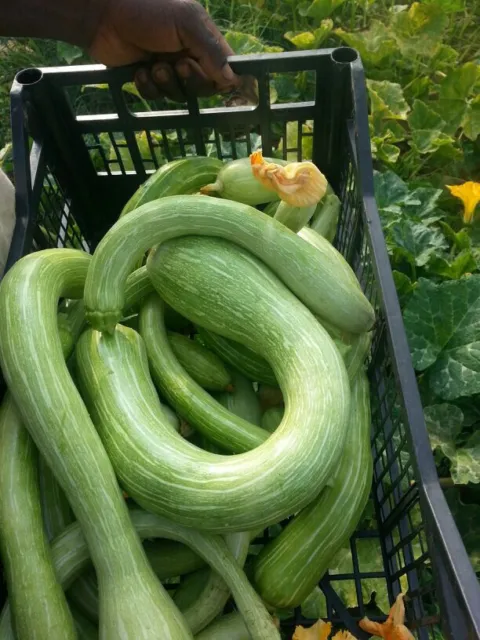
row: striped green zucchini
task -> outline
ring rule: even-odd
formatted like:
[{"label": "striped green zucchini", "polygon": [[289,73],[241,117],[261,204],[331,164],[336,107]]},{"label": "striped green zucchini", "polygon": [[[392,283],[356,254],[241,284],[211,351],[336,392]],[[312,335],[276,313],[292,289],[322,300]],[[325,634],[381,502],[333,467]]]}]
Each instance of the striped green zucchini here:
[{"label": "striped green zucchini", "polygon": [[196,341],[177,333],[169,332],[168,337],[171,348],[176,357],[185,370],[199,385],[208,390],[213,391],[218,391],[231,390],[232,386],[232,382],[231,377],[220,358]]},{"label": "striped green zucchini", "polygon": [[298,606],[311,592],[328,568],[329,563],[355,530],[369,496],[372,480],[372,459],[370,441],[370,429],[371,425],[368,381],[365,374],[361,372],[353,384],[348,434],[337,471],[330,486],[325,487],[317,499],[299,513],[287,526],[280,535],[264,547],[257,558],[255,570],[255,582],[257,590],[265,601],[274,607],[287,608]]},{"label": "striped green zucchini", "polygon": [[283,406],[275,406],[267,409],[263,414],[261,422],[261,426],[268,432],[273,433],[277,428],[280,424],[283,418],[284,412]]},{"label": "striped green zucchini", "polygon": [[140,186],[127,203],[122,211],[121,217],[142,205],[162,197],[183,194],[194,194],[201,188],[215,180],[224,163],[216,158],[197,156],[182,159],[170,162],[161,167],[145,182]]},{"label": "striped green zucchini", "polygon": [[[238,609],[242,615],[253,640],[280,640],[280,636],[262,602],[249,582],[223,538],[219,536],[196,531],[150,513],[137,509],[131,509],[129,513],[131,524],[141,539],[162,538],[178,541],[188,546],[218,573],[229,587]],[[90,562],[89,548],[79,523],[73,523],[52,543],[52,554],[54,565],[59,583],[66,589],[83,572]],[[5,634],[5,620],[9,618],[9,607],[4,607],[0,629],[0,640],[6,640],[9,636]],[[159,640],[165,639],[165,629],[160,619],[155,626]],[[138,625],[142,619],[140,611],[136,619],[137,623],[138,638],[142,637],[143,625]]]},{"label": "striped green zucchini", "polygon": [[242,617],[236,612],[232,612],[218,618],[196,636],[196,640],[250,640],[250,635]]},{"label": "striped green zucchini", "polygon": [[[256,529],[276,522],[307,505],[319,492],[338,462],[346,432],[350,394],[345,366],[331,338],[306,308],[262,263],[245,251],[223,240],[190,236],[161,245],[150,257],[147,268],[153,283],[166,301],[191,320],[256,350],[271,363],[284,393],[286,409],[284,421],[267,442],[255,450],[237,457],[220,458],[198,451],[163,427],[156,408],[157,403],[144,361],[144,346],[134,331],[121,327],[106,339],[91,331],[83,335],[77,346],[77,362],[81,380],[88,393],[92,414],[123,486],[136,501],[150,510],[172,517],[186,525],[215,531]],[[142,394],[132,392],[131,375]]]},{"label": "striped green zucchini", "polygon": [[199,334],[207,346],[217,353],[220,358],[235,368],[251,380],[257,382],[262,382],[273,385],[277,384],[275,376],[268,362],[240,343],[232,341],[220,335],[198,326]]},{"label": "striped green zucchini", "polygon": [[85,302],[87,318],[95,329],[111,332],[122,316],[122,310],[125,304],[125,282],[136,263],[149,248],[174,237],[197,234],[224,238],[246,249],[268,265],[302,302],[315,313],[343,329],[355,333],[367,331],[374,323],[374,313],[371,305],[362,292],[352,270],[342,256],[327,240],[318,235],[314,246],[276,221],[253,208],[232,201],[189,195],[164,198],[142,206],[116,223],[99,244],[95,252],[85,287]]},{"label": "striped green zucchini", "polygon": [[[188,547],[176,541],[162,540],[146,540],[143,544],[150,565],[160,580],[172,578],[193,572],[205,566],[205,562]],[[94,568],[90,567],[86,572],[69,587],[68,594],[69,602],[74,604],[89,620],[98,623],[98,612],[99,608],[98,597],[98,585]]]},{"label": "striped green zucchini", "polygon": [[192,379],[179,363],[171,348],[165,327],[164,314],[165,303],[156,295],[151,295],[143,304],[140,314],[140,331],[146,345],[150,366],[155,384],[169,404],[176,409],[177,413],[209,440],[227,451],[238,453],[251,450],[262,444],[266,438],[263,430],[233,414],[221,405]]},{"label": "striped green zucchini", "polygon": [[7,393],[0,410],[0,548],[5,569],[16,640],[40,640],[49,638],[53,640],[74,640],[76,636],[74,625],[62,588],[57,582],[50,555],[50,550],[43,528],[38,480],[37,452],[34,443],[25,429],[11,395]]},{"label": "striped green zucchini", "polygon": [[[215,181],[211,184],[205,186],[200,190],[204,194],[211,195],[245,204],[254,206],[273,201],[279,200],[279,196],[275,191],[266,188],[253,176],[250,158],[244,158],[227,162],[218,174]],[[277,164],[288,164],[284,161],[276,160]]]},{"label": "striped green zucchini", "polygon": [[252,382],[237,371],[232,370],[231,375],[233,387],[233,391],[229,393],[216,394],[217,401],[232,413],[254,425],[260,426],[261,420],[261,411],[258,397],[253,388]]},{"label": "striped green zucchini", "polygon": [[49,541],[53,540],[62,531],[75,519],[65,494],[56,480],[51,470],[40,456],[39,463],[39,483],[43,521],[46,534]]},{"label": "striped green zucchini", "polygon": [[98,630],[96,626],[78,610],[78,608],[74,606],[70,602],[70,606],[71,612],[73,617],[78,640],[98,640]]},{"label": "striped green zucchini", "polygon": [[320,235],[326,238],[329,242],[333,242],[335,237],[341,208],[341,203],[338,197],[334,193],[329,194],[327,193],[317,207],[316,211],[310,224],[311,229]]},{"label": "striped green zucchini", "polygon": [[[149,566],[141,545],[128,517],[128,513],[111,464],[65,364],[57,326],[57,305],[60,297],[76,298],[81,296],[90,257],[82,252],[68,249],[56,249],[36,252],[23,258],[14,265],[0,284],[0,357],[5,378],[23,420],[41,453],[62,487],[86,535],[101,587],[100,634],[104,640],[123,638],[142,639],[157,639],[159,625],[163,630],[163,637],[175,639],[191,637],[185,622]],[[142,628],[138,628],[138,619],[142,619]]]}]

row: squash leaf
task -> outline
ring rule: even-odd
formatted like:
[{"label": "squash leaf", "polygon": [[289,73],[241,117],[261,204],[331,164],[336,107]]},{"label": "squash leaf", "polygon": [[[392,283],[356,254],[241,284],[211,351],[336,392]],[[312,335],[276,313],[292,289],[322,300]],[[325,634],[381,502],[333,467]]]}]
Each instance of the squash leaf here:
[{"label": "squash leaf", "polygon": [[473,91],[476,82],[479,76],[479,65],[474,62],[468,62],[460,67],[454,67],[449,70],[440,87],[440,99],[465,101]]},{"label": "squash leaf", "polygon": [[397,48],[395,40],[392,35],[382,22],[378,20],[372,20],[370,24],[370,28],[364,31],[351,33],[347,32],[340,28],[336,29],[334,33],[345,43],[358,51],[365,65],[377,67],[395,52]]},{"label": "squash leaf", "polygon": [[471,275],[460,279],[437,284],[423,278],[419,279],[417,287],[405,309],[404,320],[414,366],[419,372],[428,369],[427,375],[430,388],[439,397],[445,400],[452,400],[459,397],[480,393],[480,275]]},{"label": "squash leaf", "polygon": [[476,270],[477,266],[475,258],[471,250],[467,249],[463,249],[456,257],[452,259],[448,256],[434,255],[431,258],[427,266],[429,273],[440,276],[446,279],[455,280],[460,278],[464,275],[472,272]]},{"label": "squash leaf", "polygon": [[464,113],[463,120],[461,124],[464,133],[466,137],[473,141],[480,135],[480,94],[468,104]]},{"label": "squash leaf", "polygon": [[440,449],[445,456],[452,460],[455,455],[456,446],[455,441],[462,429],[463,425],[463,414],[460,408],[455,405],[447,403],[443,403],[425,407],[424,411],[424,415],[432,449],[433,451]]},{"label": "squash leaf", "polygon": [[445,497],[452,512],[473,566],[476,571],[480,571],[480,505],[476,504],[466,504],[461,501],[458,491],[455,489],[450,489],[445,492]]},{"label": "squash leaf", "polygon": [[442,119],[430,106],[420,100],[415,100],[413,104],[412,110],[407,119],[409,125],[412,130],[421,130],[436,129],[440,131],[442,130],[446,123]]},{"label": "squash leaf", "polygon": [[303,17],[312,18],[319,21],[330,16],[333,11],[344,3],[347,0],[314,0],[312,1],[303,2],[298,5],[298,13]]},{"label": "squash leaf", "polygon": [[367,80],[367,84],[371,102],[371,109],[373,113],[379,113],[384,118],[389,118],[402,120],[406,119],[410,108],[403,95],[402,85],[384,80],[384,81]]},{"label": "squash leaf", "polygon": [[291,42],[298,49],[306,50],[318,48],[327,38],[333,29],[333,22],[330,18],[322,21],[320,27],[312,31],[296,33],[290,31],[284,34],[284,38]]},{"label": "squash leaf", "polygon": [[431,257],[433,255],[439,251],[446,248],[446,241],[444,236],[438,229],[430,228],[420,223],[416,223],[408,218],[404,218],[394,223],[388,228],[387,243],[390,252],[394,254],[398,253],[409,262],[418,266],[425,266]]}]

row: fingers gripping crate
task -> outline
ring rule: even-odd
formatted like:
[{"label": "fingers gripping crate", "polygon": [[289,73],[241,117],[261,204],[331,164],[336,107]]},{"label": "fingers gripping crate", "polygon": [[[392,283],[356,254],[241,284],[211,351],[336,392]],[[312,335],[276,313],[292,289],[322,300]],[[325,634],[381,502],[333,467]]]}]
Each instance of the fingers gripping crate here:
[{"label": "fingers gripping crate", "polygon": [[[134,94],[131,68],[111,70],[95,66],[25,70],[18,74],[11,93],[17,221],[8,261],[8,267],[27,252],[53,246],[69,246],[91,251],[116,219],[129,196],[163,162],[190,155],[213,155],[226,159],[244,157],[260,146],[264,155],[299,160],[311,157],[324,173],[343,203],[335,244],[352,265],[367,296],[375,307],[377,318],[368,369],[372,393],[372,446],[374,473],[371,501],[355,534],[320,583],[323,596],[321,615],[360,638],[368,638],[356,625],[361,616],[384,621],[389,605],[402,590],[406,595],[407,622],[415,637],[424,640],[480,638],[480,590],[470,562],[439,486],[382,231],[374,199],[365,85],[362,65],[355,50],[343,47],[337,49],[231,58],[232,67],[239,73],[256,76],[259,92],[257,107],[201,106],[194,97],[181,107],[147,103]],[[286,611],[281,624],[287,638],[297,624],[311,624],[311,610]],[[291,90],[283,101],[277,87],[292,87],[293,76],[312,94],[299,103]],[[262,545],[278,528],[270,528],[255,542]]]}]

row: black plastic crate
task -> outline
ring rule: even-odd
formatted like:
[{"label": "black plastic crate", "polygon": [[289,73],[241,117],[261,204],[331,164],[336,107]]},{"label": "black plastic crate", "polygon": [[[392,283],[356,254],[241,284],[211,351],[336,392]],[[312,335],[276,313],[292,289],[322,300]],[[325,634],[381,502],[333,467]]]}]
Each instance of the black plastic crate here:
[{"label": "black plastic crate", "polygon": [[[377,318],[369,363],[372,398],[372,449],[374,461],[373,508],[350,542],[351,557],[347,557],[341,571],[329,572],[321,581],[329,619],[361,638],[369,637],[355,625],[359,618],[384,619],[380,611],[372,613],[372,606],[387,596],[391,604],[400,591],[406,592],[407,623],[419,640],[480,639],[480,588],[438,481],[373,191],[373,176],[368,129],[366,90],[362,65],[356,51],[344,46],[338,49],[230,58],[235,72],[256,76],[259,88],[258,106],[202,108],[194,97],[181,107],[141,102],[122,88],[133,79],[134,68],[107,70],[102,65],[26,70],[18,74],[11,93],[17,220],[7,267],[30,251],[53,246],[71,246],[91,251],[116,219],[129,196],[163,161],[189,155],[212,153],[226,159],[246,156],[259,144],[267,157],[279,150],[282,156],[302,159],[302,149],[311,149],[313,158],[342,200],[341,218],[335,243],[355,270],[365,292],[375,307]],[[308,101],[270,104],[271,77],[301,73],[312,94]],[[281,622],[287,634],[296,624],[309,623],[298,609]],[[86,85],[106,85],[94,98]],[[365,563],[366,547],[374,558]],[[263,540],[275,534],[271,527],[264,535]]]}]

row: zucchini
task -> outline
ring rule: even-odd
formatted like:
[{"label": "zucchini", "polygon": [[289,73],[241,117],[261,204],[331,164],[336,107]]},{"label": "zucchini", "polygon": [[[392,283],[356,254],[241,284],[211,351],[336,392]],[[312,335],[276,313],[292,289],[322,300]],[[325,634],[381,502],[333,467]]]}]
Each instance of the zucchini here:
[{"label": "zucchini", "polygon": [[316,210],[317,204],[306,206],[293,206],[283,201],[279,205],[274,215],[274,219],[282,223],[296,233],[300,231],[309,222]]},{"label": "zucchini", "polygon": [[348,435],[343,448],[342,457],[333,480],[311,504],[290,521],[280,535],[264,547],[257,558],[255,569],[255,585],[262,598],[273,607],[288,608],[298,606],[307,598],[327,570],[330,562],[338,551],[348,540],[354,531],[367,503],[371,488],[373,467],[370,440],[371,423],[368,380],[362,371],[353,383]]},{"label": "zucchini", "polygon": [[[165,638],[191,638],[185,622],[149,566],[141,545],[128,517],[128,512],[110,462],[65,364],[57,326],[57,305],[60,297],[76,298],[81,296],[90,257],[81,251],[66,249],[54,249],[36,252],[26,256],[17,262],[2,281],[0,287],[0,356],[5,379],[23,420],[40,452],[60,483],[87,537],[101,587],[100,634],[104,640],[123,638],[142,639],[158,638],[157,627],[161,627]],[[138,627],[138,619],[142,619],[142,628]]]},{"label": "zucchini", "polygon": [[[272,189],[267,188],[257,181],[252,172],[251,163],[249,157],[231,161],[225,164],[212,184],[208,184],[200,189],[201,193],[207,195],[211,195],[230,200],[254,206],[279,200],[278,194]],[[287,165],[287,161],[275,161],[279,164]]]},{"label": "zucchini", "polygon": [[238,452],[248,451],[257,447],[265,441],[266,436],[263,430],[236,416],[222,406],[190,377],[179,363],[172,351],[165,328],[164,319],[165,304],[158,295],[152,295],[143,304],[140,314],[140,331],[146,345],[151,371],[156,385],[171,406],[175,408],[177,413],[209,440],[227,451]]},{"label": "zucchini", "polygon": [[121,217],[142,205],[162,197],[183,194],[194,194],[202,187],[215,180],[224,163],[216,158],[198,156],[185,158],[170,162],[162,166],[141,185],[126,204],[121,213]]},{"label": "zucchini", "polygon": [[275,214],[280,204],[280,200],[279,200],[268,203],[264,208],[262,212],[269,216],[274,217]]},{"label": "zucchini", "polygon": [[[369,330],[375,320],[373,308],[362,292],[351,268],[338,251],[326,240],[317,234],[314,247],[281,224],[253,208],[239,203],[213,198],[190,195],[164,198],[142,206],[116,223],[97,246],[87,277],[84,297],[88,321],[98,330],[111,332],[123,315],[125,282],[137,262],[149,248],[174,237],[196,234],[221,237],[245,248],[269,266],[295,295],[313,312],[342,329],[356,334]],[[237,293],[243,298],[240,287]],[[170,301],[172,307],[180,309]]]},{"label": "zucchini", "polygon": [[[199,532],[150,513],[137,509],[131,509],[129,513],[132,525],[141,539],[162,538],[178,541],[188,546],[220,575],[228,586],[233,596],[238,609],[242,615],[253,640],[280,640],[280,636],[263,604],[249,582],[223,538],[219,536]],[[58,580],[63,587],[67,588],[85,569],[90,561],[89,548],[79,523],[77,522],[69,526],[52,544],[52,555]],[[165,630],[160,621],[157,626],[157,638],[165,639]],[[138,625],[142,619],[139,615],[137,622],[138,639],[144,627]],[[2,611],[2,621],[8,618],[9,606]],[[233,534],[237,537],[243,534]],[[4,638],[0,633],[0,638]]]},{"label": "zucchini", "polygon": [[78,610],[78,608],[74,606],[70,602],[70,606],[71,612],[73,617],[78,640],[98,640],[98,630],[96,626]]},{"label": "zucchini", "polygon": [[260,384],[258,388],[258,395],[262,411],[264,412],[271,407],[283,406],[284,402],[284,398],[281,390],[276,386],[274,387],[267,384]]},{"label": "zucchini", "polygon": [[41,504],[44,527],[49,542],[58,535],[75,519],[65,494],[56,480],[51,470],[41,456],[39,459],[39,484]]},{"label": "zucchini", "polygon": [[229,393],[218,394],[215,396],[218,402],[235,415],[255,425],[260,426],[261,420],[261,411],[258,397],[253,388],[252,382],[236,371],[232,371],[231,375],[233,386],[233,392]]},{"label": "zucchini", "polygon": [[232,390],[231,377],[220,358],[197,342],[185,336],[173,332],[169,332],[168,337],[172,350],[179,362],[185,370],[199,385],[208,390],[215,391]]},{"label": "zucchini", "polygon": [[74,640],[76,636],[74,625],[63,590],[57,581],[51,559],[49,546],[43,528],[38,480],[37,452],[34,443],[25,429],[11,395],[7,393],[0,410],[0,548],[5,569],[16,640],[39,640],[47,637],[56,640]]},{"label": "zucchini", "polygon": [[250,640],[250,636],[243,619],[237,612],[232,612],[218,618],[196,636],[196,640]]},{"label": "zucchini", "polygon": [[257,354],[243,345],[200,327],[198,327],[199,334],[209,348],[216,352],[219,357],[242,373],[251,380],[257,382],[262,382],[273,385],[277,385],[275,376],[268,362]]},{"label": "zucchini", "polygon": [[267,409],[264,413],[262,417],[261,424],[262,428],[271,433],[275,431],[280,424],[283,418],[284,412],[283,406],[275,406]]},{"label": "zucchini", "polygon": [[[143,544],[149,563],[160,580],[164,580],[187,574],[205,566],[205,562],[188,547],[178,542],[166,540],[146,540]],[[82,576],[73,583],[68,591],[68,598],[89,620],[98,623],[98,585],[94,568],[90,567]]]},{"label": "zucchini", "polygon": [[320,235],[326,238],[329,242],[333,242],[334,238],[335,238],[341,206],[341,202],[337,196],[333,193],[327,193],[318,205],[310,224],[311,229]]},{"label": "zucchini", "polygon": [[[163,244],[150,255],[147,268],[153,283],[167,302],[195,323],[245,344],[258,352],[270,362],[282,387],[287,408],[283,422],[261,447],[237,457],[218,457],[195,449],[164,427],[156,408],[158,403],[146,370],[144,345],[135,332],[121,326],[111,335],[104,337],[92,331],[83,334],[77,346],[77,358],[80,377],[99,431],[122,484],[137,503],[151,510],[176,519],[185,525],[213,531],[251,530],[273,524],[305,506],[319,493],[339,460],[346,431],[350,395],[348,379],[343,361],[329,335],[297,298],[260,262],[245,251],[224,240],[189,236]],[[269,434],[260,429],[264,439]],[[131,379],[136,381],[134,394]]]}]

